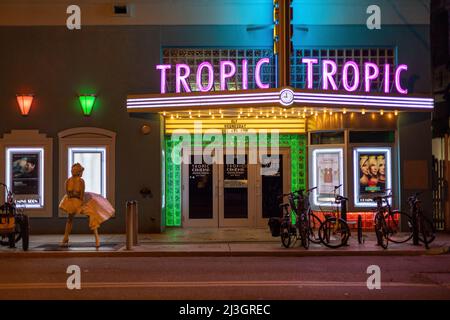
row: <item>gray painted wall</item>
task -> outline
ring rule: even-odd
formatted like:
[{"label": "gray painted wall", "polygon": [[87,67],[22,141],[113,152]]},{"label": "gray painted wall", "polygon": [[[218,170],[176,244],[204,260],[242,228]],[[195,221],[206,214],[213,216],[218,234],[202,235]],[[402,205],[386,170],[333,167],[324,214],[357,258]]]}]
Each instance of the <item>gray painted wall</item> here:
[{"label": "gray painted wall", "polygon": [[[122,28],[86,28],[79,32],[69,32],[63,27],[42,27],[38,28],[0,28],[0,40],[8,44],[0,54],[0,135],[13,129],[38,129],[54,139],[53,167],[53,193],[54,219],[40,218],[32,219],[31,224],[33,233],[47,232],[60,234],[64,229],[65,219],[57,218],[58,192],[58,146],[57,133],[65,129],[84,126],[100,127],[117,132],[116,153],[116,217],[104,224],[100,232],[124,232],[124,214],[125,202],[130,199],[138,199],[140,207],[140,223],[142,231],[158,231],[160,227],[161,190],[160,185],[160,123],[158,115],[129,116],[125,107],[126,95],[130,93],[152,92],[158,87],[157,78],[151,67],[159,62],[159,29],[152,27],[136,28],[132,27]],[[84,90],[99,94],[92,117],[83,117],[76,95]],[[29,117],[21,117],[14,96],[20,92],[33,92],[36,96]],[[144,186],[149,187],[154,195],[152,199],[142,199],[138,191]],[[143,123],[149,123],[153,130],[150,135],[144,136],[140,134],[139,129]],[[88,232],[87,222],[75,222],[74,232]]]},{"label": "gray painted wall", "polygon": [[[117,132],[116,157],[116,217],[103,225],[101,232],[124,233],[124,210],[126,200],[135,199],[139,201],[141,231],[152,232],[161,230],[161,132],[159,115],[129,115],[124,107],[127,94],[154,93],[159,92],[159,75],[153,67],[160,61],[160,52],[162,46],[245,47],[272,47],[272,34],[270,28],[248,32],[246,26],[109,26],[97,27],[83,27],[81,31],[69,31],[64,27],[0,27],[0,40],[3,45],[0,55],[0,136],[14,129],[38,129],[54,139],[53,170],[53,196],[54,218],[36,218],[31,221],[33,233],[63,233],[65,219],[57,218],[58,192],[58,146],[57,133],[68,128],[89,126],[105,128]],[[410,27],[392,26],[376,33],[368,33],[363,26],[315,26],[310,28],[308,36],[302,36],[298,31],[294,42],[298,46],[359,46],[398,45],[400,62],[410,63],[412,73],[420,77],[412,88],[414,92],[430,92],[429,57],[426,47],[428,40],[428,26],[414,26],[417,32],[409,32]],[[431,137],[429,133],[430,123],[426,115],[412,117],[401,116],[400,153],[406,159],[429,159],[431,155]],[[98,99],[91,117],[87,118],[82,116],[76,95],[83,91],[97,93]],[[30,115],[24,119],[19,113],[15,97],[18,92],[31,92],[36,95]],[[154,196],[150,199],[142,199],[138,191],[144,186],[150,188]],[[73,232],[88,232],[87,221],[76,222]],[[150,135],[144,136],[138,131],[143,123],[150,124],[153,130]],[[421,144],[420,152],[415,152],[411,146]],[[407,189],[401,194],[406,196]]]}]

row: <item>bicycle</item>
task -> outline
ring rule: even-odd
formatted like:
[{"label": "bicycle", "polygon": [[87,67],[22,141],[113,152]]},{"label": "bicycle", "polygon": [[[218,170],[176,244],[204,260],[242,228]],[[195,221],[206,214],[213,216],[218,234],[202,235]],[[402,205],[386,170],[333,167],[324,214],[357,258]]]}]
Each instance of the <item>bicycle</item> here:
[{"label": "bicycle", "polygon": [[280,233],[281,241],[283,245],[285,248],[289,248],[291,244],[294,240],[295,243],[296,235],[296,230],[291,221],[291,213],[289,209],[289,205],[288,203],[279,204],[283,211],[283,213],[280,225]]},{"label": "bicycle", "polygon": [[375,232],[377,240],[377,244],[381,246],[383,249],[387,249],[389,241],[389,229],[385,217],[385,213],[388,212],[387,206],[382,205],[385,201],[389,206],[388,199],[393,195],[388,195],[384,196],[377,196],[371,199],[377,203],[377,207],[374,218],[374,224]]},{"label": "bicycle", "polygon": [[348,198],[344,197],[340,195],[336,195],[336,191],[343,185],[339,185],[334,187],[335,200],[334,203],[341,205],[336,207],[336,214],[327,216],[325,220],[321,224],[319,231],[319,236],[321,243],[328,247],[333,249],[341,247],[348,244],[347,243],[350,236],[350,229],[345,219],[342,219],[341,215],[344,211],[346,214],[346,206]]},{"label": "bicycle", "polygon": [[297,195],[298,203],[298,208],[302,210],[302,212],[306,213],[306,217],[308,222],[308,233],[309,241],[315,244],[319,244],[321,243],[319,235],[319,229],[322,222],[320,218],[314,213],[311,207],[310,200],[310,196],[313,191],[317,189],[317,187],[314,187],[307,190],[301,190],[297,191],[298,197]]},{"label": "bicycle", "polygon": [[6,189],[7,198],[4,204],[0,206],[0,245],[5,245],[14,248],[16,243],[22,240],[22,248],[24,251],[28,250],[29,244],[29,219],[27,215],[23,214],[23,209],[17,207],[14,199],[14,195],[3,182],[0,185]]},{"label": "bicycle", "polygon": [[[410,240],[413,236],[413,227],[412,220],[410,215],[399,210],[392,210],[390,203],[386,199],[385,209],[386,209],[384,218],[385,218],[387,229],[387,236],[389,241],[395,243],[404,243]],[[401,225],[401,221],[407,221],[407,225],[410,231],[402,231]]]},{"label": "bicycle", "polygon": [[[287,194],[283,194],[282,197],[288,197],[289,203],[285,203],[280,205],[283,209],[283,215],[281,225],[281,239],[283,244],[287,249],[291,244],[295,245],[296,241],[300,238],[302,246],[308,250],[310,242],[315,243],[320,243],[320,240],[317,235],[317,227],[321,225],[320,219],[313,213],[309,203],[309,196],[316,187],[305,191],[301,190],[295,191]],[[295,223],[292,224],[291,213],[295,213]],[[290,206],[291,212],[289,209]]]},{"label": "bicycle", "polygon": [[429,244],[435,239],[435,235],[436,231],[434,226],[432,222],[428,217],[424,215],[423,210],[421,205],[421,201],[418,197],[420,193],[416,193],[408,198],[408,203],[410,207],[412,220],[413,232],[413,240],[414,244],[418,244],[419,241],[423,242],[426,248],[429,249]]}]

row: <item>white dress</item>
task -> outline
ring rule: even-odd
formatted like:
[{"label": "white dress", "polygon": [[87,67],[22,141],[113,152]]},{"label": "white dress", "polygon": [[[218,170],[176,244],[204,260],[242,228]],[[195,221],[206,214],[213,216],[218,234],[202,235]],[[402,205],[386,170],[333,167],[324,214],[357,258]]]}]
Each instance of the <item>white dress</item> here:
[{"label": "white dress", "polygon": [[115,214],[115,210],[109,202],[109,201],[98,194],[89,192],[85,192],[83,202],[77,198],[70,198],[66,195],[61,201],[59,207],[63,210],[70,214],[74,213],[79,214],[85,215],[89,217],[89,226],[91,230],[97,229],[100,225],[102,223],[110,218]]}]

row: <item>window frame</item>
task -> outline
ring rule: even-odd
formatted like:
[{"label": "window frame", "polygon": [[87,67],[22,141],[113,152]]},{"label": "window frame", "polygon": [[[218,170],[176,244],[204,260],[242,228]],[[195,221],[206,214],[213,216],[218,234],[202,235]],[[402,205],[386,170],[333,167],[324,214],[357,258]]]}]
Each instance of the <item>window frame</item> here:
[{"label": "window frame", "polygon": [[[105,170],[104,179],[106,180],[105,185],[105,189],[106,197],[113,207],[115,207],[115,153],[116,133],[105,129],[90,127],[84,127],[65,130],[59,133],[58,132],[59,142],[59,199],[62,199],[65,194],[64,185],[70,171],[69,151],[71,148],[80,149],[101,148],[105,148]],[[65,217],[68,215],[60,209],[57,216],[61,217]]]},{"label": "window frame", "polygon": [[68,157],[67,176],[70,177],[71,173],[71,166],[75,163],[74,156],[75,153],[100,153],[101,157],[100,166],[101,164],[101,185],[100,190],[101,190],[99,194],[106,198],[107,196],[107,182],[106,165],[107,167],[106,148],[104,147],[68,147]]}]

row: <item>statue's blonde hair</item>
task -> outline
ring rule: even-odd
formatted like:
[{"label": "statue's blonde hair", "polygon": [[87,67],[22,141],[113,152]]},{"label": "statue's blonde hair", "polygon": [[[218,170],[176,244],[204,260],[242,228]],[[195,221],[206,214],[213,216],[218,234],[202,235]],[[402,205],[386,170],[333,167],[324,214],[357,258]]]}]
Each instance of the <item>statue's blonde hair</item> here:
[{"label": "statue's blonde hair", "polygon": [[75,175],[79,176],[83,173],[84,169],[80,163],[76,163],[72,165],[72,173]]}]

